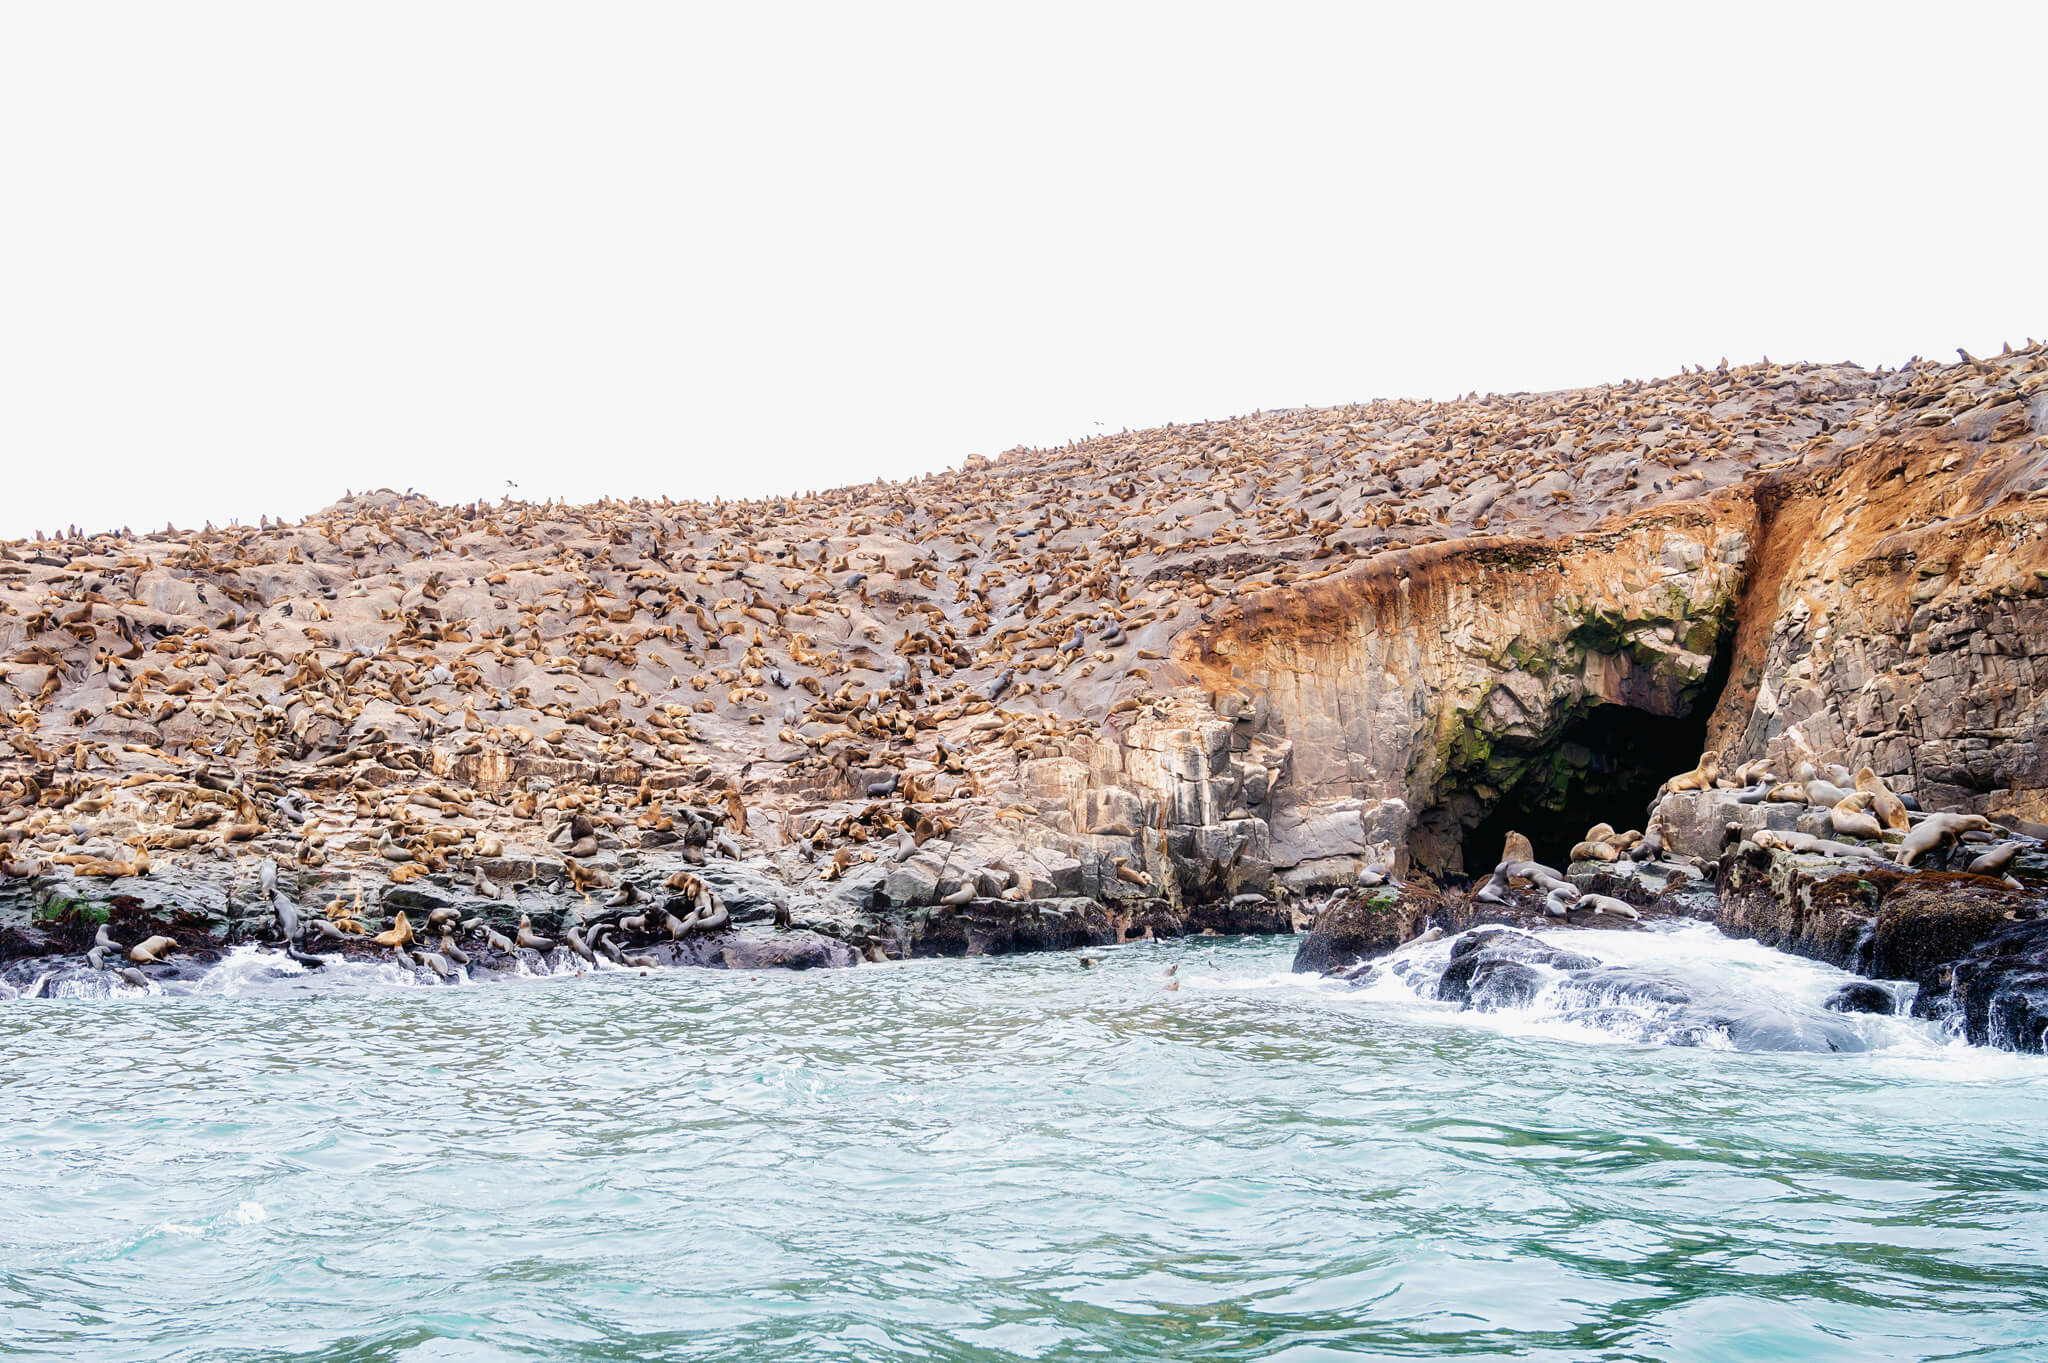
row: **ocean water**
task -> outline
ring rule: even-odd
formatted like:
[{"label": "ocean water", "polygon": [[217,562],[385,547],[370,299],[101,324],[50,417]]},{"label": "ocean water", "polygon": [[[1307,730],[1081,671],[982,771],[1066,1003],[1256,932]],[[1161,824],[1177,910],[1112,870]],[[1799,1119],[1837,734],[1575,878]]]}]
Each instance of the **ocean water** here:
[{"label": "ocean water", "polygon": [[[1906,1018],[1857,1020],[1868,1049],[1814,1055],[1641,1042],[1645,1029],[1547,1004],[1482,1016],[1423,1001],[1390,977],[1361,988],[1289,975],[1293,940],[1209,939],[1061,955],[922,962],[811,974],[605,973],[465,987],[408,987],[394,975],[282,976],[248,956],[196,994],[0,1002],[0,1357],[225,1360],[742,1359],[2048,1359],[2048,1062],[1966,1047]],[[1800,1012],[1841,981],[1835,972],[1690,928],[1574,937],[1574,947]]]}]

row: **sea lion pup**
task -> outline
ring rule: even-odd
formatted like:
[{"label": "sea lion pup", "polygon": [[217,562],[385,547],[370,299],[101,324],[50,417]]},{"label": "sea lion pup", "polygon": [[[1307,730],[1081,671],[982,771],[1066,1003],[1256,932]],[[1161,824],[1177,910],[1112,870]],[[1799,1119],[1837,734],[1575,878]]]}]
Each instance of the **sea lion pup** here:
[{"label": "sea lion pup", "polygon": [[405,911],[401,909],[395,916],[392,927],[372,938],[375,944],[389,948],[397,949],[414,940],[414,933]]},{"label": "sea lion pup", "polygon": [[1857,772],[1855,778],[1856,790],[1873,796],[1871,808],[1875,816],[1886,829],[1903,832],[1910,830],[1910,820],[1904,802],[1888,788],[1872,767],[1866,765]]},{"label": "sea lion pup", "polygon": [[551,940],[541,936],[533,930],[529,916],[523,914],[515,932],[516,943],[520,947],[544,953],[553,950],[556,944]]},{"label": "sea lion pup", "polygon": [[1948,813],[1930,814],[1908,833],[1898,846],[1898,863],[1903,866],[1912,866],[1918,858],[1939,848],[1945,854],[1964,832],[1979,831],[2003,831],[1983,816]]},{"label": "sea lion pup", "polygon": [[117,973],[124,982],[132,986],[146,990],[150,987],[150,980],[142,971],[133,966],[127,966],[120,969]]},{"label": "sea lion pup", "polygon": [[2003,843],[1971,860],[1967,869],[1972,874],[1994,877],[2004,876],[2024,844],[2015,841]]},{"label": "sea lion pup", "polygon": [[86,954],[91,965],[95,970],[105,969],[104,958],[108,951],[119,951],[118,944],[113,941],[106,924],[102,923],[97,926],[93,945]]},{"label": "sea lion pup", "polygon": [[486,945],[495,950],[508,954],[516,954],[517,946],[513,941],[486,924],[479,922],[475,926],[484,938]]},{"label": "sea lion pup", "polygon": [[1659,794],[1712,789],[1719,774],[1720,756],[1718,752],[1710,751],[1702,755],[1698,765],[1693,771],[1680,774],[1669,779],[1660,790]]},{"label": "sea lion pup", "polygon": [[161,935],[153,935],[128,950],[128,960],[138,964],[151,964],[160,963],[167,953],[177,945],[174,939]]},{"label": "sea lion pup", "polygon": [[1866,811],[1875,797],[1870,793],[1858,791],[1849,795],[1833,806],[1830,815],[1830,823],[1835,832],[1843,836],[1874,841],[1882,838],[1883,828],[1876,816]]}]

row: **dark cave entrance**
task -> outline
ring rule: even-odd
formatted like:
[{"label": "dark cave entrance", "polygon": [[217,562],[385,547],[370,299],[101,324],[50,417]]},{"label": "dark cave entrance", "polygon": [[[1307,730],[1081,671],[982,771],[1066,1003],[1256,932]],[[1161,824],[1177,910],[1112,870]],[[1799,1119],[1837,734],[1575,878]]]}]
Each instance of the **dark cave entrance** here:
[{"label": "dark cave entrance", "polygon": [[1642,829],[1649,805],[1666,779],[1695,765],[1704,747],[1711,697],[1682,717],[1666,717],[1616,704],[1599,704],[1569,724],[1555,740],[1532,752],[1533,765],[1476,824],[1465,828],[1462,838],[1462,866],[1450,868],[1476,878],[1489,874],[1498,862],[1507,833],[1517,830],[1530,839],[1538,861],[1563,870],[1570,850],[1595,823],[1606,822],[1618,830]]},{"label": "dark cave entrance", "polygon": [[1517,830],[1530,839],[1537,860],[1563,870],[1572,848],[1591,826],[1604,821],[1618,830],[1643,829],[1649,806],[1664,781],[1695,766],[1705,748],[1709,723],[1732,669],[1735,636],[1732,619],[1723,627],[1707,675],[1675,696],[1650,692],[1642,696],[1653,708],[1616,701],[1597,701],[1571,715],[1555,734],[1497,738],[1477,755],[1484,770],[1452,770],[1444,775],[1442,802],[1421,812],[1411,828],[1408,842],[1411,860],[1419,869],[1440,876],[1480,878],[1498,864],[1507,833]]}]

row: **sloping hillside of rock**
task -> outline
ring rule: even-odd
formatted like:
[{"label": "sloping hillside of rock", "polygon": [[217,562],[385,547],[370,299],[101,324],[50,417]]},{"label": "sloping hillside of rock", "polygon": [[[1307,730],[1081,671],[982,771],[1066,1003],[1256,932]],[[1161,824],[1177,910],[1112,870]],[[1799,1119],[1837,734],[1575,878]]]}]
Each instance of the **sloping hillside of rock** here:
[{"label": "sloping hillside of rock", "polygon": [[685,947],[751,923],[880,956],[1290,926],[1295,900],[1378,863],[1445,876],[1490,869],[1509,827],[1555,856],[1595,818],[1635,822],[1659,783],[1713,746],[1727,759],[1866,763],[1929,806],[2048,821],[2048,353],[2024,350],[1899,369],[1761,363],[1569,392],[1272,412],[970,460],[953,473],[766,501],[440,504],[384,491],[348,497],[299,523],[31,539],[0,545],[0,927],[15,954],[85,944],[101,920],[207,944],[277,929],[261,868],[347,939],[411,916],[550,932],[640,920],[604,941]]}]

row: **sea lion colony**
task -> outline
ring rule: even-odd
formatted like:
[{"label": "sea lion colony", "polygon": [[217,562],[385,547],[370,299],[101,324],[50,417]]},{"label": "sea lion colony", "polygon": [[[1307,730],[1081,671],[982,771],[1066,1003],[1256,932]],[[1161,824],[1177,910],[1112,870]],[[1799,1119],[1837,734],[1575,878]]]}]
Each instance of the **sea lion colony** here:
[{"label": "sea lion colony", "polygon": [[[1718,492],[1764,470],[1853,448],[1898,413],[2034,401],[2048,383],[2048,353],[2027,348],[1949,365],[1727,365],[1593,389],[1268,412],[969,460],[957,472],[758,501],[442,504],[386,491],[349,497],[303,521],[145,534],[53,534],[0,544],[0,883],[61,907],[94,881],[147,901],[167,866],[228,871],[277,908],[273,933],[291,947],[419,952],[437,974],[472,952],[562,951],[628,963],[647,943],[724,930],[720,898],[689,866],[745,860],[798,889],[944,841],[962,847],[929,897],[935,913],[1032,892],[998,855],[1034,812],[1011,802],[1018,759],[1058,754],[1189,692],[1175,641],[1219,603],[1332,577],[1438,542],[1568,534]],[[1143,901],[1160,875],[1137,849],[1113,862],[1117,892]],[[1870,811],[1835,809],[1845,835],[1898,829],[1874,797]],[[146,968],[180,945],[154,933],[118,954]],[[514,918],[566,904],[553,940]],[[400,907],[439,899],[446,902],[417,927]]]}]

